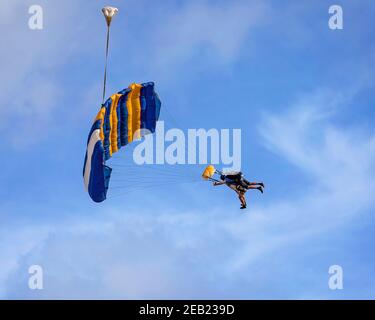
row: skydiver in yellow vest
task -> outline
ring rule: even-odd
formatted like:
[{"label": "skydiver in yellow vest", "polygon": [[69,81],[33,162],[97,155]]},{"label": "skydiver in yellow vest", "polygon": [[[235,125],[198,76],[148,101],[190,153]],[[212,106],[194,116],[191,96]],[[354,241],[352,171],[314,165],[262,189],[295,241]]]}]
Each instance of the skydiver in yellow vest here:
[{"label": "skydiver in yellow vest", "polygon": [[213,184],[215,186],[224,185],[224,184],[236,192],[238,196],[241,203],[240,209],[245,209],[247,205],[246,202],[245,193],[250,189],[256,189],[263,193],[264,184],[261,182],[250,182],[246,180],[241,172],[237,172],[239,173],[227,174],[228,175],[222,174],[220,176],[220,181],[214,181]]}]

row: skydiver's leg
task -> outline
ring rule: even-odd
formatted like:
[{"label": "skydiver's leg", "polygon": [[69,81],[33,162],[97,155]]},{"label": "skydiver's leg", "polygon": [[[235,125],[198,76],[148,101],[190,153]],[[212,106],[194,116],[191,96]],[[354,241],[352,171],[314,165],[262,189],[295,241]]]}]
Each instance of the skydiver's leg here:
[{"label": "skydiver's leg", "polygon": [[264,188],[264,184],[261,182],[250,182],[244,178],[242,180],[242,184],[245,188],[250,189],[255,189],[253,188],[249,187],[251,186],[256,187],[254,188],[259,190],[261,189],[258,189],[259,186],[263,188]]},{"label": "skydiver's leg", "polygon": [[259,184],[255,184],[257,185],[250,185],[246,188],[249,189],[256,189],[260,191],[262,194],[263,192],[263,187]]},{"label": "skydiver's leg", "polygon": [[259,185],[255,185],[251,186],[248,186],[247,189],[249,190],[250,189],[254,189],[258,190],[263,193],[263,188]]},{"label": "skydiver's leg", "polygon": [[247,207],[245,195],[244,193],[239,193],[239,199],[241,203],[241,209],[245,209]]},{"label": "skydiver's leg", "polygon": [[238,196],[239,199],[241,203],[241,209],[245,209],[246,207],[246,200],[244,195],[245,193],[238,190],[236,186],[236,185],[232,184],[234,185],[229,185],[230,188],[235,191]]},{"label": "skydiver's leg", "polygon": [[246,181],[249,186],[262,186],[260,187],[264,188],[264,186],[263,182],[248,182]]}]

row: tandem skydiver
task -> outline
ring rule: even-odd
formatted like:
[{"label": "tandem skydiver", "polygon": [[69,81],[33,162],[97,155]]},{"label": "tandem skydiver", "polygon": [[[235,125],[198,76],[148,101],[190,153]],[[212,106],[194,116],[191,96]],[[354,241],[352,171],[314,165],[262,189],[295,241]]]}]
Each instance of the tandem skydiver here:
[{"label": "tandem skydiver", "polygon": [[240,209],[245,209],[247,205],[246,202],[245,193],[250,189],[256,189],[263,193],[264,185],[262,182],[250,182],[246,180],[241,172],[228,174],[224,174],[217,171],[217,173],[220,173],[220,181],[214,181],[213,184],[215,186],[224,185],[224,184],[236,192],[238,196],[241,203]]}]

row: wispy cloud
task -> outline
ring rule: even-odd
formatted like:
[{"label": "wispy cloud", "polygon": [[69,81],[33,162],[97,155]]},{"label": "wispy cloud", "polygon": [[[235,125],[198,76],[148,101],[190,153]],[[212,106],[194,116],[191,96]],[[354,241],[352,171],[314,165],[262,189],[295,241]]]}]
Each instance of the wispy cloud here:
[{"label": "wispy cloud", "polygon": [[[80,39],[85,38],[81,25],[88,25],[88,18],[79,18],[81,14],[79,2],[65,3],[50,3],[44,0],[39,3],[43,10],[43,30],[31,30],[28,26],[28,21],[31,16],[27,13],[32,2],[25,0],[15,2],[6,0],[1,3],[2,19],[5,23],[2,32],[8,40],[6,46],[0,52],[1,76],[3,80],[0,95],[0,129],[3,134],[3,138],[10,142],[12,146],[17,147],[33,144],[43,138],[48,127],[55,122],[57,114],[63,115],[66,108],[61,111],[61,101],[68,101],[62,86],[65,82],[64,75],[64,68],[69,64],[71,57],[86,50]],[[77,38],[77,30],[81,32]],[[95,37],[91,43],[96,43]],[[95,29],[94,23],[91,28]]]},{"label": "wispy cloud", "polygon": [[225,63],[232,62],[239,54],[243,44],[251,34],[254,28],[266,21],[267,7],[264,2],[257,1],[251,2],[238,1],[230,2],[221,2],[214,6],[208,1],[202,2],[189,2],[181,6],[175,8],[173,14],[170,14],[167,19],[162,21],[153,32],[154,43],[157,43],[155,54],[155,61],[160,65],[164,67],[191,61],[191,59],[198,60],[209,56],[211,61]]}]

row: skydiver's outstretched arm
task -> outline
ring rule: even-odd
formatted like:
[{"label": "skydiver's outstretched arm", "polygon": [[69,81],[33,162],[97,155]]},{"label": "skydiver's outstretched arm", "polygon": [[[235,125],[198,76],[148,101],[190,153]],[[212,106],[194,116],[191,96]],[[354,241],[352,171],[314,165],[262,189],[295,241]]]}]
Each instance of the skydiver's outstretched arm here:
[{"label": "skydiver's outstretched arm", "polygon": [[223,181],[214,181],[213,184],[213,186],[217,186],[225,184],[225,182]]}]

